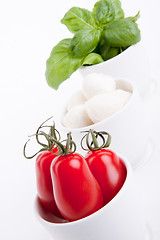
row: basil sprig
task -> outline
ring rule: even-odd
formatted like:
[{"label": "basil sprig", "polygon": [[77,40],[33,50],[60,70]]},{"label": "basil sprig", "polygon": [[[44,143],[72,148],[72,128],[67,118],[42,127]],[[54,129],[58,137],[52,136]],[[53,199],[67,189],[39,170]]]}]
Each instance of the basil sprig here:
[{"label": "basil sprig", "polygon": [[77,7],[73,7],[67,12],[61,21],[61,23],[65,24],[69,31],[73,33],[74,34],[80,30],[85,29],[92,29],[96,28],[96,24],[93,15],[94,14],[86,9]]},{"label": "basil sprig", "polygon": [[46,66],[46,78],[47,82],[52,88],[57,89],[62,82],[70,77],[72,73],[76,71],[80,66],[85,65],[91,65],[95,64],[100,63],[114,57],[123,51],[128,47],[140,41],[140,31],[136,22],[140,15],[139,12],[134,16],[125,18],[123,9],[122,9],[120,0],[99,0],[94,6],[92,11],[82,8],[76,7],[72,7],[65,15],[61,21],[61,23],[65,24],[69,31],[74,34],[73,38],[65,39],[59,42],[53,49],[47,61]]},{"label": "basil sprig", "polygon": [[69,50],[69,55],[75,57],[85,57],[86,55],[94,50],[99,42],[100,41],[101,31],[96,29],[82,29],[84,30],[79,30],[74,36],[71,40],[70,42],[68,52]]},{"label": "basil sprig", "polygon": [[72,39],[64,39],[58,43],[53,49],[49,58],[47,61],[46,68],[46,78],[48,85],[55,89],[58,89],[59,85],[66,79],[70,77],[70,75],[78,69],[83,63],[83,58],[78,58],[71,57],[68,53],[68,47],[71,40]]},{"label": "basil sprig", "polygon": [[103,36],[105,40],[107,45],[114,47],[123,47],[127,46],[132,45],[140,41],[140,31],[138,28],[137,23],[136,23],[129,18],[123,18],[125,19],[120,19],[114,20],[105,26],[105,28],[103,32]]}]

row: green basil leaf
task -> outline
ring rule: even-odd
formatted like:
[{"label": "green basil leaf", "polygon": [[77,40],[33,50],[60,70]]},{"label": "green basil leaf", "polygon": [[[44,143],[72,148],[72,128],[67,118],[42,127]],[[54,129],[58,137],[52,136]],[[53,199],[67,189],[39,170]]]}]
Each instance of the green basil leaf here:
[{"label": "green basil leaf", "polygon": [[86,9],[81,8],[77,7],[73,7],[67,12],[61,21],[61,23],[65,24],[69,30],[70,31],[73,33],[75,33],[80,30],[85,29],[91,29],[95,27],[95,22],[92,13]]},{"label": "green basil leaf", "polygon": [[102,26],[109,22],[110,22],[114,19],[115,15],[115,12],[113,7],[111,3],[107,0],[101,0],[97,2],[96,2],[93,9],[93,13],[96,21],[96,23],[98,26]]},{"label": "green basil leaf", "polygon": [[46,78],[48,85],[55,89],[58,89],[59,85],[65,80],[69,78],[71,74],[75,71],[82,65],[84,58],[74,58],[68,55],[68,46],[71,40],[72,39],[65,39],[61,41],[53,48],[53,49],[49,58],[46,63]]},{"label": "green basil leaf", "polygon": [[140,16],[140,11],[133,17],[129,17],[125,18],[128,19],[134,22],[136,22]]},{"label": "green basil leaf", "polygon": [[100,54],[95,53],[91,53],[89,54],[88,54],[84,60],[82,65],[92,65],[100,63],[104,61]]},{"label": "green basil leaf", "polygon": [[118,47],[112,47],[107,44],[103,38],[102,38],[99,44],[99,51],[101,55],[104,60],[105,61],[112,58],[116,56],[120,53],[120,48]]},{"label": "green basil leaf", "polygon": [[115,12],[115,16],[114,19],[119,19],[124,18],[124,12],[121,6],[121,4],[120,0],[107,0],[109,4],[110,3],[111,3],[113,7]]},{"label": "green basil leaf", "polygon": [[79,31],[78,31],[74,36],[70,42],[69,47],[69,54],[74,57],[84,57],[89,53],[93,51],[96,47],[100,39],[101,31],[96,29],[91,29],[93,30],[88,29],[84,29]]},{"label": "green basil leaf", "polygon": [[137,24],[129,19],[125,18],[126,19],[122,19],[114,20],[106,25],[104,30],[103,32],[103,36],[107,44],[113,47],[123,47],[132,45],[140,41],[141,36],[140,35],[140,31]]}]

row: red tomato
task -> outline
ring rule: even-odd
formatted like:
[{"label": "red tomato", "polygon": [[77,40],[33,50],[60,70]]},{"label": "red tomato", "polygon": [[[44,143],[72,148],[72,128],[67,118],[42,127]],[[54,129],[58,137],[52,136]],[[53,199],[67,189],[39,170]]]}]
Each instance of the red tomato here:
[{"label": "red tomato", "polygon": [[[44,207],[49,211],[57,216],[57,215],[59,216],[60,214],[57,208],[54,197],[53,193],[53,189],[50,171],[50,166],[52,162],[56,155],[54,155],[48,150],[46,150],[39,154],[36,160],[36,176],[37,186],[38,196]],[[52,150],[55,153],[57,153],[57,149],[56,148]]]},{"label": "red tomato", "polygon": [[104,202],[104,204],[107,204],[119,191],[124,183],[124,182],[126,178],[126,168],[123,163],[115,153],[109,150],[105,149],[98,149],[100,150],[95,150],[87,152],[86,160],[88,164],[91,171],[95,177],[102,191]]},{"label": "red tomato", "polygon": [[103,198],[101,190],[95,178],[91,172],[86,161],[84,157],[76,153],[72,153],[64,156],[59,156],[55,158],[51,165],[51,173],[53,185],[55,199],[57,206],[63,217],[70,221],[78,220],[91,214],[100,209],[103,205]]}]

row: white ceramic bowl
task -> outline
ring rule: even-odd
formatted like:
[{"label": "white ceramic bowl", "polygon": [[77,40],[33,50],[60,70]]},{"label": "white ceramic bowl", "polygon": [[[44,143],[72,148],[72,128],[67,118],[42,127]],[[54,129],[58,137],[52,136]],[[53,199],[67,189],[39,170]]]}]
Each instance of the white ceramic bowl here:
[{"label": "white ceramic bowl", "polygon": [[[142,102],[136,87],[132,82],[125,80],[116,80],[116,85],[121,88],[121,87],[125,90],[132,92],[131,96],[129,100],[123,108],[111,116],[99,122],[86,127],[80,128],[67,128],[63,126],[62,122],[66,109],[66,105],[67,101],[70,96],[74,92],[73,88],[68,88],[67,95],[66,97],[65,92],[61,91],[57,96],[56,100],[59,101],[57,112],[55,108],[55,114],[54,114],[57,127],[60,131],[63,136],[66,137],[67,133],[71,131],[73,139],[76,143],[78,152],[84,155],[86,153],[82,149],[80,145],[80,141],[84,134],[80,132],[92,129],[99,131],[105,131],[109,133],[112,138],[110,148],[114,151],[119,153],[127,157],[127,158],[131,163],[134,168],[139,165],[142,160],[147,148],[148,140],[149,139],[147,125],[145,119],[145,115]],[[60,98],[61,100],[63,95],[63,101],[60,102]]]},{"label": "white ceramic bowl", "polygon": [[149,63],[147,55],[143,45],[143,41],[131,46],[123,52],[115,57],[106,61],[102,63],[90,66],[84,66],[79,69],[79,73],[83,76],[82,77],[86,76],[91,73],[101,73],[110,75],[114,77],[114,78],[129,79],[135,84],[137,85],[138,90],[140,94],[140,96],[144,96],[149,90],[150,84],[150,78]]},{"label": "white ceramic bowl", "polygon": [[147,230],[146,220],[140,203],[138,197],[136,190],[136,186],[134,181],[134,177],[130,163],[126,159],[121,157],[126,166],[127,170],[127,176],[125,182],[123,186],[117,195],[106,205],[98,211],[89,216],[79,220],[73,222],[61,223],[55,223],[44,220],[41,215],[36,201],[35,209],[36,215],[41,224],[44,226],[49,233],[52,239],[61,240],[98,240],[96,239],[105,240],[107,239],[112,240],[145,240],[145,233]]}]

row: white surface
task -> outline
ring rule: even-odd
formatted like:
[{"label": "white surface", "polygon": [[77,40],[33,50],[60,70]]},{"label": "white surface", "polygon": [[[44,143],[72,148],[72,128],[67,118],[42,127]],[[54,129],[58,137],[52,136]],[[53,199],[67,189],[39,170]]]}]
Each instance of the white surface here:
[{"label": "white surface", "polygon": [[[91,9],[95,1],[91,0],[77,0],[75,5],[75,0],[63,0],[55,1],[51,0],[41,1],[43,0],[25,1],[16,0],[14,1],[8,0],[0,2],[0,107],[1,111],[0,124],[1,143],[0,172],[0,239],[7,240],[11,239],[18,240],[31,240],[35,239],[42,240],[47,239],[47,232],[40,226],[35,217],[33,211],[33,205],[36,191],[34,169],[34,159],[30,160],[24,159],[22,152],[24,142],[27,140],[28,134],[34,133],[40,123],[52,115],[54,115],[54,91],[47,84],[45,80],[45,62],[48,57],[53,46],[62,39],[71,36],[66,27],[60,24],[60,20],[68,9],[74,5]],[[160,99],[160,67],[159,69],[160,55],[159,43],[160,39],[159,24],[157,19],[159,15],[160,2],[157,0],[148,1],[142,0],[122,0],[124,9],[133,15],[140,9],[141,11],[143,39],[146,46],[146,52],[149,58],[150,64],[151,76],[157,80],[156,92],[145,101],[146,117],[148,124],[148,130],[154,143],[155,147],[151,160],[147,162],[144,166],[135,171],[136,180],[138,183],[140,195],[142,196],[143,202],[154,232],[155,238],[160,239],[160,230],[159,226],[160,218],[160,189],[159,185],[160,179],[160,161],[159,157],[160,153],[159,145],[160,121],[160,109],[159,105]],[[72,77],[78,77],[76,74]]]}]

